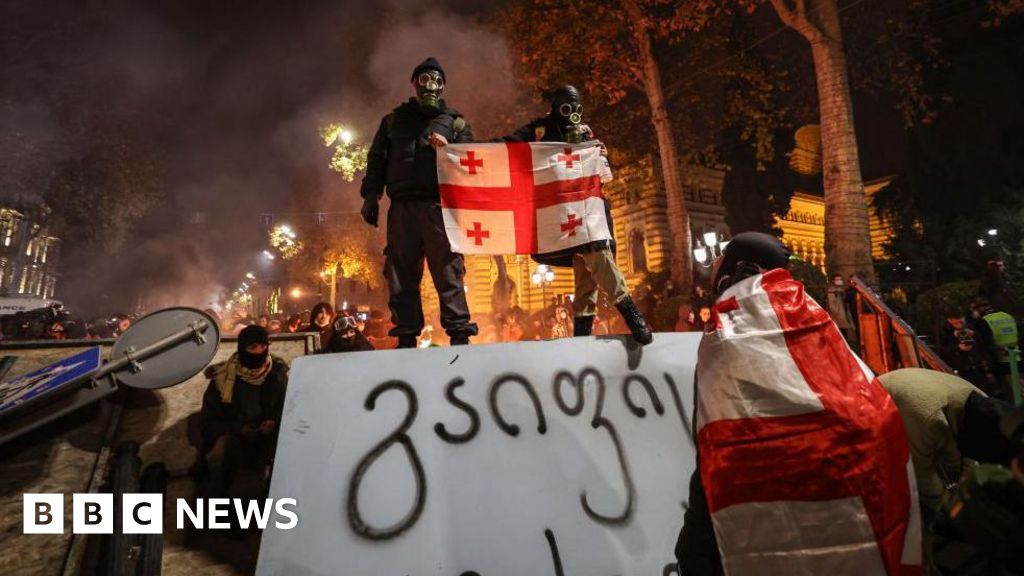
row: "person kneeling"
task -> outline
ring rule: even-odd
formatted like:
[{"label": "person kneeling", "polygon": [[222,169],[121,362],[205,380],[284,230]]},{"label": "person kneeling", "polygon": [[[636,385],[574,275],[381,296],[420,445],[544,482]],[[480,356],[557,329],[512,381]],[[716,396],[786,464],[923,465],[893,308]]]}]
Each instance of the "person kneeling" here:
[{"label": "person kneeling", "polygon": [[288,377],[288,365],[283,359],[269,355],[270,344],[267,330],[259,326],[249,326],[241,331],[238,338],[238,351],[226,361],[208,368],[206,374],[211,380],[204,396],[200,419],[201,439],[199,468],[209,473],[211,498],[228,496],[235,474],[242,469],[255,469],[264,471],[264,480],[268,479],[275,451]]}]

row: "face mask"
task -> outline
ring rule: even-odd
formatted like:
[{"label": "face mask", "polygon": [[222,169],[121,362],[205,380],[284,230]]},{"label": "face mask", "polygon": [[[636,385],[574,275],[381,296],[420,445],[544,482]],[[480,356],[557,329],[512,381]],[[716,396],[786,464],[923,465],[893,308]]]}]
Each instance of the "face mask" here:
[{"label": "face mask", "polygon": [[261,354],[255,354],[243,350],[238,353],[239,362],[241,366],[250,369],[258,369],[264,365],[269,355],[269,349]]},{"label": "face mask", "polygon": [[583,141],[582,116],[582,105],[576,100],[570,100],[558,104],[555,110],[559,122],[565,130],[565,136],[568,143],[580,143]]},{"label": "face mask", "polygon": [[435,108],[439,108],[441,95],[444,89],[444,80],[440,73],[436,71],[431,70],[421,73],[416,80],[416,88],[417,98],[421,105],[427,106]]}]

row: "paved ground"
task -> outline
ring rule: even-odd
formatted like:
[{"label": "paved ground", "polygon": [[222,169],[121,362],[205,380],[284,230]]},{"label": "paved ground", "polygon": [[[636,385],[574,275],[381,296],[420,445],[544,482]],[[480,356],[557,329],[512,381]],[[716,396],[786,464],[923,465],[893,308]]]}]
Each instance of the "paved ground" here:
[{"label": "paved ground", "polygon": [[[87,408],[45,426],[0,448],[0,573],[4,576],[60,576],[70,549],[71,535],[22,535],[22,494],[26,492],[66,493],[65,510],[70,510],[72,493],[86,491],[102,446],[103,436],[113,404],[104,401],[95,407]],[[207,382],[201,375],[175,387],[157,391],[132,391],[122,398],[124,408],[114,444],[130,440],[139,443],[143,465],[162,460],[171,471],[184,471],[193,463],[194,449],[189,441],[189,417],[198,412]],[[232,538],[222,532],[190,533],[176,530],[172,513],[165,515],[163,574],[170,576],[241,576],[253,573],[259,546],[258,534]],[[54,349],[8,350],[0,353],[18,356],[18,360],[5,379],[25,373],[72,354],[83,348],[65,348]],[[195,489],[189,477],[183,476],[169,480],[168,503],[179,497],[191,497]],[[305,354],[304,340],[274,342],[274,353],[288,359]],[[97,554],[98,540],[84,541],[86,563]],[[235,348],[234,341],[224,341],[214,361],[226,358]],[[82,576],[95,573],[92,569],[77,572]]]}]

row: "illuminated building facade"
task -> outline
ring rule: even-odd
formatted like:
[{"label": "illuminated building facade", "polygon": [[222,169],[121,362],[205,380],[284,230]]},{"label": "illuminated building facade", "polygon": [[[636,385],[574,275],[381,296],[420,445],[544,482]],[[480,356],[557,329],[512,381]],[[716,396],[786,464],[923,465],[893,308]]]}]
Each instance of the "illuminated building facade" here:
[{"label": "illuminated building facade", "polygon": [[60,240],[49,234],[47,219],[50,209],[41,203],[18,202],[0,206],[0,296],[26,296],[50,299],[55,295],[58,274],[56,270]]}]

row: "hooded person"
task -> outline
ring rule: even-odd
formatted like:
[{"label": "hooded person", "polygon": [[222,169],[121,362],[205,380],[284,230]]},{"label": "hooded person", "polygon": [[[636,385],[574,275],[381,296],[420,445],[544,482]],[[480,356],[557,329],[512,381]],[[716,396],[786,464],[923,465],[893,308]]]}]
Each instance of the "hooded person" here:
[{"label": "hooded person", "polygon": [[[615,261],[615,240],[611,237],[548,253],[531,255],[536,262],[552,266],[572,267],[575,281],[573,336],[591,336],[597,310],[598,290],[604,291],[623,317],[634,338],[641,344],[649,344],[654,337],[644,316],[631,297],[624,278]],[[569,84],[555,90],[550,96],[551,108],[547,115],[533,120],[498,140],[506,142],[555,142],[578,143],[595,140],[605,156],[604,145],[597,141],[591,128],[583,122],[583,109],[578,89]],[[609,201],[604,199],[605,217],[610,231],[614,230]],[[610,168],[606,177],[610,179]]]},{"label": "hooded person", "polygon": [[922,575],[920,511],[903,422],[893,400],[863,362],[853,354],[825,310],[808,296],[786,269],[791,253],[776,237],[759,233],[742,233],[733,238],[713,267],[714,307],[699,348],[695,381],[694,436],[698,450],[697,469],[691,478],[689,505],[675,550],[682,574],[727,574],[737,576],[761,574]]},{"label": "hooded person", "polygon": [[355,318],[349,315],[339,315],[332,324],[332,330],[323,351],[325,353],[353,352],[358,351],[368,351],[376,349],[357,327],[357,322]]},{"label": "hooded person", "polygon": [[208,367],[205,372],[210,382],[204,395],[200,418],[201,443],[199,449],[199,470],[210,472],[213,485],[211,489],[214,494],[224,495],[229,490],[234,473],[241,467],[264,466],[269,464],[273,458],[288,378],[288,364],[283,360],[270,354],[270,341],[266,328],[253,325],[245,328],[239,333],[237,351],[226,361]]},{"label": "hooded person", "polygon": [[398,337],[400,348],[413,348],[425,324],[420,289],[425,259],[439,297],[442,323],[453,345],[468,344],[469,338],[478,332],[478,326],[471,322],[464,284],[465,267],[463,255],[452,252],[441,211],[435,148],[451,143],[473,142],[472,129],[458,111],[449,107],[442,97],[446,82],[444,71],[437,59],[430,57],[413,69],[411,81],[417,95],[396,108],[382,119],[368,153],[366,174],[360,192],[364,202],[361,213],[367,224],[377,227],[379,218],[379,199],[386,191],[391,201],[387,217],[387,242],[384,271],[388,287],[393,326],[389,334]]}]

